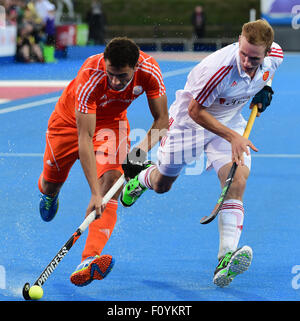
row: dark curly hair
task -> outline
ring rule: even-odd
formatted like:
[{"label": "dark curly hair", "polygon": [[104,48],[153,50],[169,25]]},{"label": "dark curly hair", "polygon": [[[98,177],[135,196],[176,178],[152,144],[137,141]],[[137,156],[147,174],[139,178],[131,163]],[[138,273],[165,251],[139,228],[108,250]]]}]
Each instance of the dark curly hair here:
[{"label": "dark curly hair", "polygon": [[118,37],[112,39],[107,45],[104,51],[104,59],[110,61],[111,65],[117,68],[122,68],[128,65],[129,67],[134,68],[137,62],[139,57],[139,53],[140,49],[134,41],[126,37]]}]

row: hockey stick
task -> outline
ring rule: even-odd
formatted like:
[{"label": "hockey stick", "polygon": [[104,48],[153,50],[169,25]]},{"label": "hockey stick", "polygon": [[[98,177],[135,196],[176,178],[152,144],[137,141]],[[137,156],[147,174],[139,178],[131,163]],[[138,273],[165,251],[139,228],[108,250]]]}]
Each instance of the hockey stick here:
[{"label": "hockey stick", "polygon": [[[213,210],[209,216],[204,216],[200,221],[201,224],[207,224],[214,220],[215,218],[218,214],[225,200],[225,198],[227,194],[232,182],[238,165],[234,162],[233,164],[228,175],[223,188],[220,196]],[[248,138],[250,134],[253,125],[257,114],[257,105],[254,105],[248,120],[247,125],[244,131],[243,137]]]},{"label": "hockey stick", "polygon": [[[96,218],[96,211],[94,210],[89,214],[78,228],[69,239],[62,247],[51,261],[44,270],[35,282],[34,285],[42,286],[53,272],[60,262],[72,247],[78,239],[87,228],[92,221]],[[115,183],[105,195],[102,200],[102,204],[106,204],[114,195],[123,184],[125,179],[123,174]],[[22,293],[25,300],[29,300],[31,299],[29,295],[30,284],[26,282],[23,287],[23,291]]]}]

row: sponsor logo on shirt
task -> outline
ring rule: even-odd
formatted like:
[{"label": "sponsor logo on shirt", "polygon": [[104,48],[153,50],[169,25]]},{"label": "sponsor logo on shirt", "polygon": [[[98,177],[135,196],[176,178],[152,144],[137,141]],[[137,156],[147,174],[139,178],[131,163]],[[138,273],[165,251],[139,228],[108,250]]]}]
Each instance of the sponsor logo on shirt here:
[{"label": "sponsor logo on shirt", "polygon": [[226,100],[225,98],[219,98],[219,103],[222,105],[228,106],[235,105],[243,104],[247,102],[250,98],[250,96],[244,96],[246,97],[242,97],[229,99]]},{"label": "sponsor logo on shirt", "polygon": [[250,96],[245,96],[247,97],[241,97],[234,99],[231,100],[231,104],[233,105],[237,105],[246,103],[250,98]]}]

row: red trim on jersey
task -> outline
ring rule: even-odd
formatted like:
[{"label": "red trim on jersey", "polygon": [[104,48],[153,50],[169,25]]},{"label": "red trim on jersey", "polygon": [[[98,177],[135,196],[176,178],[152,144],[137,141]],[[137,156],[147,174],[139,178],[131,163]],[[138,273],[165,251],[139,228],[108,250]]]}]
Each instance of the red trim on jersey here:
[{"label": "red trim on jersey", "polygon": [[149,189],[152,189],[150,181],[149,173],[150,173],[152,166],[151,166],[146,170],[145,177],[145,183]]},{"label": "red trim on jersey", "polygon": [[279,48],[275,48],[273,47],[272,46],[271,51],[275,51],[283,53],[283,50]]},{"label": "red trim on jersey", "polygon": [[212,81],[214,81],[214,79],[217,75],[219,73],[226,67],[224,66],[222,67],[211,77],[202,90],[198,95],[195,100],[196,100],[200,99],[203,94],[207,89],[211,82]]},{"label": "red trim on jersey", "polygon": [[163,147],[164,146],[167,139],[167,136],[165,136],[161,139],[160,144],[160,146]]},{"label": "red trim on jersey", "polygon": [[279,55],[270,54],[269,57],[275,57],[282,58],[283,60],[283,56]]},{"label": "red trim on jersey", "polygon": [[268,56],[282,58],[283,60],[283,53],[282,49],[276,48],[271,48],[271,50]]},{"label": "red trim on jersey", "polygon": [[218,70],[210,79],[202,90],[195,99],[201,106],[209,96],[211,93],[217,86],[226,76],[230,71],[233,67],[234,66],[228,66],[226,67],[224,66]]}]

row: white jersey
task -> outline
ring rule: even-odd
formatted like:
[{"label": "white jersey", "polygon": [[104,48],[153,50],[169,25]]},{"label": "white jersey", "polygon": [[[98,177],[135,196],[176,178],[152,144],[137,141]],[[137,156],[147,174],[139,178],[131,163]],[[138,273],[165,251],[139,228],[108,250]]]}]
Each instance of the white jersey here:
[{"label": "white jersey", "polygon": [[197,65],[192,70],[189,74],[184,89],[176,91],[176,99],[169,109],[170,116],[179,127],[201,127],[190,118],[188,114],[188,106],[192,98],[196,100],[202,106],[207,107],[207,111],[222,123],[226,125],[233,125],[237,123],[246,123],[241,114],[242,107],[258,92],[263,88],[279,66],[283,59],[283,52],[281,48],[277,43],[273,43],[269,55],[265,57],[263,63],[259,66],[253,79],[242,70],[240,62],[239,51],[239,42],[227,46],[211,54],[205,58]]}]

